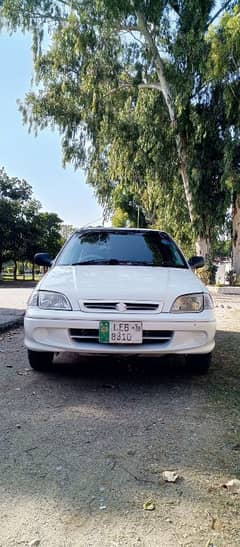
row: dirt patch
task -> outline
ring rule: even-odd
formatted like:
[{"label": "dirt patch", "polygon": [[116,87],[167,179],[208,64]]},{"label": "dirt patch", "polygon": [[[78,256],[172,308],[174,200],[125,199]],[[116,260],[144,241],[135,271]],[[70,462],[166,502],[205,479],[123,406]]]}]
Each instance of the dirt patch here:
[{"label": "dirt patch", "polygon": [[[52,373],[41,375],[29,369],[23,344],[22,330],[0,336],[1,383],[0,464],[0,545],[4,547],[27,546],[33,541],[40,541],[40,547],[131,546],[187,547],[194,546],[237,547],[240,543],[239,520],[240,496],[228,491],[220,485],[231,479],[240,478],[239,389],[240,310],[218,309],[218,334],[212,369],[207,377],[192,376],[187,370],[183,359],[140,360],[85,360],[69,355],[57,360]],[[180,478],[173,483],[164,482],[162,471],[177,471]],[[148,500],[155,507],[150,511],[143,508]]]}]

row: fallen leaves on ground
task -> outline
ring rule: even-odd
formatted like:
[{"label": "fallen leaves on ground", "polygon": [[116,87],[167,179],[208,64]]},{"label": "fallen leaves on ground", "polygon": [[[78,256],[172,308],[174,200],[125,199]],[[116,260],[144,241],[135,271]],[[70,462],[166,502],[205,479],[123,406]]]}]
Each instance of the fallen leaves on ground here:
[{"label": "fallen leaves on ground", "polygon": [[155,510],[155,505],[153,501],[151,500],[146,501],[143,505],[143,509],[148,511],[152,511]]}]

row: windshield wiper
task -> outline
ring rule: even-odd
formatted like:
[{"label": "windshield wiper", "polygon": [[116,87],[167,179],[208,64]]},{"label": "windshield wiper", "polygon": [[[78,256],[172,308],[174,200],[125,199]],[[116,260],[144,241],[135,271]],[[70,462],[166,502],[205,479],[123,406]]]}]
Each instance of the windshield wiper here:
[{"label": "windshield wiper", "polygon": [[129,265],[146,266],[155,266],[155,264],[147,261],[139,261],[141,260],[137,261],[132,260],[128,261],[124,261],[118,262],[122,265]]},{"label": "windshield wiper", "polygon": [[110,260],[102,259],[93,259],[89,260],[76,262],[71,264],[72,266],[85,265],[117,265],[122,263],[117,260],[118,259],[108,259]]},{"label": "windshield wiper", "polygon": [[176,268],[181,269],[186,269],[188,268],[184,265],[169,263],[166,262],[161,264],[158,266],[160,267]]}]

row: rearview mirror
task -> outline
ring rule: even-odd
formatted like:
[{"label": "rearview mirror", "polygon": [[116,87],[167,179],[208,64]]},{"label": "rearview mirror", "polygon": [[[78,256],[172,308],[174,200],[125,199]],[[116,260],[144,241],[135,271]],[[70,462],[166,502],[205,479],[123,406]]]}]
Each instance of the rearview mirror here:
[{"label": "rearview mirror", "polygon": [[189,260],[188,262],[191,268],[194,269],[202,268],[204,266],[205,262],[203,257],[201,256],[192,256]]},{"label": "rearview mirror", "polygon": [[37,253],[36,255],[35,253],[34,260],[35,264],[39,265],[40,266],[50,267],[52,265],[52,261],[48,253]]}]

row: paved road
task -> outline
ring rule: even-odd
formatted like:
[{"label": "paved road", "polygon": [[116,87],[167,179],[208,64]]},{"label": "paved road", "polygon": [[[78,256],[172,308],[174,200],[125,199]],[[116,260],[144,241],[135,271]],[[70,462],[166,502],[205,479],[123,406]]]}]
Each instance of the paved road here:
[{"label": "paved road", "polygon": [[[1,390],[0,409],[0,546],[5,547],[30,546],[32,541],[40,541],[40,547],[135,547],[139,545],[147,547],[202,547],[212,544],[218,547],[236,547],[240,545],[239,516],[240,502],[238,497],[220,486],[228,480],[239,476],[239,375],[240,315],[238,311],[220,309],[217,345],[212,369],[208,377],[194,377],[187,373],[182,359],[154,361],[83,360],[75,356],[66,355],[56,361],[52,371],[43,375],[30,370],[23,345],[23,328],[0,335]],[[161,477],[162,470],[175,470],[182,478],[174,484],[164,483]],[[150,499],[156,508],[151,512],[143,509],[143,504]]]},{"label": "paved road", "polygon": [[9,287],[5,285],[0,286],[0,332],[14,325],[22,322],[24,313],[26,307],[27,301],[32,291],[32,287],[25,288],[19,287]]}]

